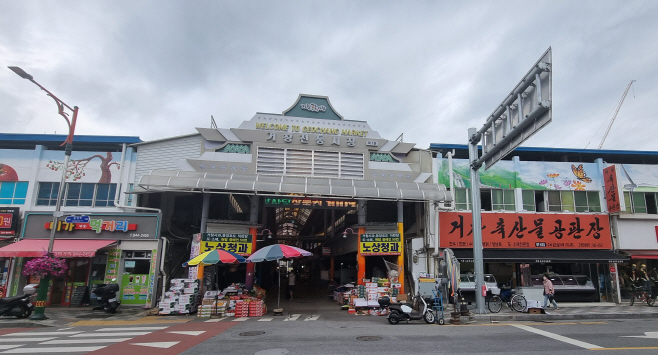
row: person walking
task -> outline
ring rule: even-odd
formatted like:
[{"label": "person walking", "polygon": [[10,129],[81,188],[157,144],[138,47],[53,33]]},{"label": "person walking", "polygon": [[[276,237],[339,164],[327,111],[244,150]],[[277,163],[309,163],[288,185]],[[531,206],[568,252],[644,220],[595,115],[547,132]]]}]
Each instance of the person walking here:
[{"label": "person walking", "polygon": [[295,273],[291,270],[289,274],[288,275],[288,291],[290,300],[293,300],[293,290],[295,285],[296,277]]},{"label": "person walking", "polygon": [[544,293],[544,303],[543,307],[544,309],[549,308],[549,304],[548,306],[549,300],[553,304],[555,309],[559,311],[559,308],[554,298],[554,288],[552,283],[549,279],[547,274],[544,274],[543,279]]}]

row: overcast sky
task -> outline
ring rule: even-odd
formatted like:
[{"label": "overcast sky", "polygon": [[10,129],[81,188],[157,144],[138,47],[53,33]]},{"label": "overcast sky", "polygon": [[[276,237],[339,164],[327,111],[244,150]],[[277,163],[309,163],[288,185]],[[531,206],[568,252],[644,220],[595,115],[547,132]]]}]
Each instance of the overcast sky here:
[{"label": "overcast sky", "polygon": [[66,122],[57,115],[55,103],[33,84],[15,75],[6,66],[19,66],[66,103],[80,108],[76,134],[137,136],[146,141],[196,132],[195,127],[209,127],[212,114],[220,128],[235,128],[258,112],[280,113],[292,105],[300,93],[328,96],[334,108],[348,120],[367,120],[372,128],[391,141],[403,133],[405,142],[415,142],[419,148],[428,148],[430,143],[466,143],[468,127],[479,127],[550,45],[553,51],[553,122],[526,142],[525,146],[576,148],[597,148],[628,82],[635,80],[604,145],[603,149],[658,150],[656,115],[658,99],[658,1],[218,1],[30,1],[0,0],[0,131],[8,133],[66,133]]}]

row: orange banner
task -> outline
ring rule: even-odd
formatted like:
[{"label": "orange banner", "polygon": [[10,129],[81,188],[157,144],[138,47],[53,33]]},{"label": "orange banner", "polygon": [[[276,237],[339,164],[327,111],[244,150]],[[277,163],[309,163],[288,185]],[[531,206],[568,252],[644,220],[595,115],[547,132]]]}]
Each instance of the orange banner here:
[{"label": "orange banner", "polygon": [[[482,212],[482,230],[483,248],[518,249],[612,249],[612,245],[609,222],[607,214],[576,214],[554,213],[508,213]],[[472,217],[471,212],[440,212],[440,248],[473,248]]]},{"label": "orange banner", "polygon": [[621,211],[621,205],[620,200],[624,196],[620,196],[616,173],[616,169],[614,165],[608,167],[603,169],[605,189],[606,200],[608,212],[612,213]]}]

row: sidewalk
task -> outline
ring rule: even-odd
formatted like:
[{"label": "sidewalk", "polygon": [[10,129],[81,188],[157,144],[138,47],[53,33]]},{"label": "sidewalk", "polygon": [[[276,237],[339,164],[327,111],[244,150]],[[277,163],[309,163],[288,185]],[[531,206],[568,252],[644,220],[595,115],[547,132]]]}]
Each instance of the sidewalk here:
[{"label": "sidewalk", "polygon": [[55,306],[46,307],[45,315],[50,319],[39,321],[35,321],[27,319],[18,319],[14,317],[0,317],[0,328],[59,327],[86,321],[96,322],[101,321],[105,322],[110,321],[122,321],[135,322],[146,317],[149,311],[138,307],[121,307],[118,313],[111,314],[100,311],[93,311],[91,306],[79,307]]},{"label": "sidewalk", "polygon": [[473,308],[471,311],[475,320],[479,322],[486,321],[494,322],[507,321],[525,321],[548,320],[573,320],[596,319],[626,319],[649,318],[658,318],[658,307],[650,307],[645,304],[636,304],[631,307],[627,301],[618,305],[611,303],[559,303],[560,310],[556,310],[552,308],[546,309],[546,314],[532,314],[516,312],[504,306],[500,313],[474,314]]}]

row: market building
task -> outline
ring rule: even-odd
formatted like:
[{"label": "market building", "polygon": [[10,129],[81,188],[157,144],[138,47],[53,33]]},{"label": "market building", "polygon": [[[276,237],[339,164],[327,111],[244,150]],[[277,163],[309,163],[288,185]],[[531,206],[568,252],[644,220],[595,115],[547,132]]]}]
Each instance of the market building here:
[{"label": "market building", "polygon": [[[95,301],[88,299],[89,293],[96,285],[116,279],[121,286],[120,294],[124,304],[150,305],[159,270],[158,262],[160,215],[156,212],[136,213],[132,196],[124,193],[132,190],[136,163],[136,149],[127,146],[141,141],[138,137],[76,135],[73,144],[74,149],[66,173],[67,178],[61,209],[62,215],[57,222],[53,255],[66,259],[68,270],[65,276],[51,280],[47,305],[79,305]],[[63,135],[1,134],[0,139],[0,206],[2,218],[6,223],[0,231],[0,264],[3,268],[0,289],[6,295],[18,295],[26,284],[39,282],[36,276],[23,274],[23,265],[32,258],[43,256],[48,249],[54,211],[64,167]]]},{"label": "market building", "polygon": [[[520,147],[489,170],[480,172],[485,274],[492,274],[502,288],[525,288],[531,295],[541,287],[541,274],[549,273],[556,285],[556,297],[558,301],[596,301],[619,302],[630,297],[633,282],[631,274],[634,268],[639,279],[642,267],[647,271],[648,284],[655,286],[658,277],[655,273],[656,237],[657,230],[655,185],[658,159],[658,154],[653,152]],[[439,154],[439,182],[448,185],[455,195],[455,203],[450,210],[438,212],[440,248],[452,248],[462,263],[462,275],[473,271],[473,259],[470,215],[470,177],[468,169],[468,150],[466,145],[444,144],[432,144],[430,149]],[[614,188],[606,187],[606,181],[611,179],[603,172],[612,165],[619,172]],[[623,196],[623,201],[616,200],[618,212],[613,209],[615,196]]]},{"label": "market building", "polygon": [[272,284],[277,277],[272,263],[183,269],[181,264],[199,253],[217,248],[222,248],[247,256],[264,246],[276,243],[290,244],[314,252],[312,257],[296,260],[287,266],[298,272],[300,284],[325,286],[331,281],[342,284],[353,282],[361,284],[367,279],[388,277],[390,267],[402,275],[391,283],[404,291],[411,279],[411,257],[406,254],[412,239],[428,237],[432,203],[451,200],[444,186],[436,182],[436,161],[430,151],[415,148],[415,144],[382,138],[366,121],[348,120],[341,116],[324,96],[300,95],[295,103],[281,114],[258,113],[235,128],[196,128],[199,133],[134,144],[138,150],[134,194],[138,195],[140,206],[162,209],[163,231],[169,243],[164,254],[166,273],[172,278],[203,278],[205,289],[221,289],[233,281],[264,285]]}]

